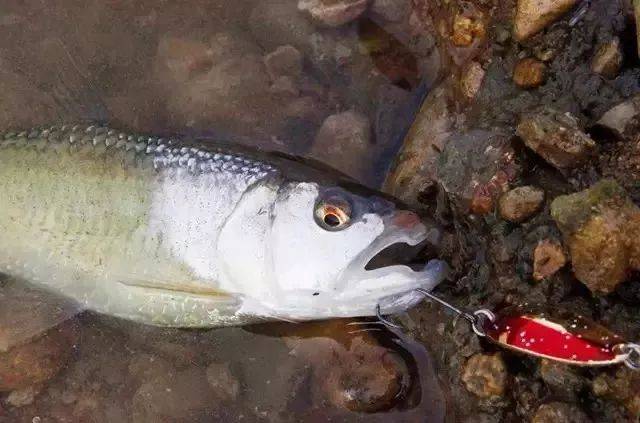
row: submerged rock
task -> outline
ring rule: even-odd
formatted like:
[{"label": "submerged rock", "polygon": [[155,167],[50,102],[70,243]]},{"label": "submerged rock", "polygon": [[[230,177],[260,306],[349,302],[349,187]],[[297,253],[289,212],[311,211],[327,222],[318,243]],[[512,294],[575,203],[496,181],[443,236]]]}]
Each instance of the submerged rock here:
[{"label": "submerged rock", "polygon": [[615,106],[603,114],[601,118],[598,120],[597,124],[614,132],[616,136],[623,138],[627,138],[635,134],[640,128],[640,95],[637,95]]},{"label": "submerged rock", "polygon": [[575,277],[582,282],[593,292],[606,294],[614,290],[618,284],[626,280],[630,269],[640,269],[640,209],[629,200],[624,190],[614,180],[602,180],[591,188],[581,192],[556,198],[551,205],[551,214],[562,233],[569,250]]},{"label": "submerged rock", "polygon": [[597,50],[592,62],[591,67],[592,71],[610,79],[615,78],[618,74],[622,65],[623,57],[619,39],[616,37],[610,41],[600,45]]},{"label": "submerged rock", "polygon": [[343,25],[356,19],[366,10],[369,4],[369,0],[298,0],[298,10],[307,11],[314,20],[324,25],[335,27]]},{"label": "submerged rock", "polygon": [[48,381],[58,374],[65,366],[71,357],[76,340],[75,322],[68,322],[49,331],[43,336],[30,342],[13,347],[6,352],[0,353],[0,392],[5,392],[25,389],[35,385],[42,384]]},{"label": "submerged rock", "polygon": [[627,368],[621,365],[613,374],[607,373],[602,373],[595,378],[592,385],[592,389],[595,395],[602,397],[611,399],[620,403],[625,407],[633,419],[640,419],[640,373]]},{"label": "submerged rock", "polygon": [[546,239],[540,241],[537,245],[534,250],[533,275],[534,280],[541,281],[553,275],[565,265],[567,261],[561,244],[554,240]]},{"label": "submerged rock", "polygon": [[367,117],[359,112],[350,110],[327,117],[318,132],[310,152],[311,157],[331,165],[358,180],[365,180],[369,177],[371,172],[374,146],[371,139],[371,126]]},{"label": "submerged rock", "polygon": [[530,217],[534,214],[539,211],[544,201],[544,191],[536,187],[530,186],[522,186],[507,192],[500,197],[499,202],[499,211],[502,218],[509,221],[516,223],[522,222]]},{"label": "submerged rock", "polygon": [[522,41],[530,37],[561,17],[576,4],[578,0],[518,0],[514,25],[514,36],[518,41]]},{"label": "submerged rock", "polygon": [[211,363],[206,370],[206,377],[209,384],[216,394],[216,396],[226,401],[232,401],[237,399],[240,391],[240,384],[237,378],[230,371],[228,363]]},{"label": "submerged rock", "polygon": [[449,138],[443,151],[438,160],[436,169],[439,182],[461,210],[477,214],[491,213],[499,196],[508,190],[510,184],[515,178],[519,170],[514,161],[514,153],[509,137],[503,133],[480,130],[472,130],[467,132],[457,133]]},{"label": "submerged rock", "polygon": [[544,83],[546,76],[546,65],[542,62],[534,58],[525,58],[518,61],[514,67],[513,80],[516,85],[522,88],[534,88]]},{"label": "submerged rock", "polygon": [[562,113],[550,108],[545,108],[537,112],[527,115],[521,118],[517,126],[516,132],[526,145],[548,162],[560,170],[564,170],[576,167],[582,164],[597,151],[597,144],[578,127],[578,120],[569,113]]},{"label": "submerged rock", "polygon": [[275,80],[280,76],[299,77],[302,72],[302,64],[303,59],[302,55],[295,47],[288,45],[280,46],[273,51],[267,54],[264,59],[267,71],[272,79]]},{"label": "submerged rock", "polygon": [[425,100],[404,140],[402,149],[384,184],[384,190],[404,201],[414,207],[420,207],[420,198],[421,193],[433,187],[436,180],[435,170],[437,160],[452,131],[456,116],[451,105],[453,94],[451,81],[435,88]]},{"label": "submerged rock", "polygon": [[483,81],[486,73],[482,66],[477,62],[473,61],[463,69],[460,81],[460,85],[461,91],[464,97],[470,100],[474,98],[480,90]]},{"label": "submerged rock", "polygon": [[481,398],[485,398],[500,397],[504,395],[507,386],[508,376],[505,364],[500,354],[475,354],[467,361],[463,370],[462,379],[468,391]]},{"label": "submerged rock", "polygon": [[484,22],[481,15],[475,16],[469,13],[459,13],[454,16],[451,40],[454,45],[458,47],[468,47],[478,41],[482,41],[486,35],[486,30]]}]

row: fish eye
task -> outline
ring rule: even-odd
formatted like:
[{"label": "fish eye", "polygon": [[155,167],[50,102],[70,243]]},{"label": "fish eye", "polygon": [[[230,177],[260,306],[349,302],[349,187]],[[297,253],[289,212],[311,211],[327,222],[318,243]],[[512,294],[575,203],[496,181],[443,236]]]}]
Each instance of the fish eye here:
[{"label": "fish eye", "polygon": [[319,202],[315,211],[315,217],[318,225],[327,230],[334,231],[343,229],[347,227],[351,220],[351,207],[348,201],[337,197],[330,197]]}]

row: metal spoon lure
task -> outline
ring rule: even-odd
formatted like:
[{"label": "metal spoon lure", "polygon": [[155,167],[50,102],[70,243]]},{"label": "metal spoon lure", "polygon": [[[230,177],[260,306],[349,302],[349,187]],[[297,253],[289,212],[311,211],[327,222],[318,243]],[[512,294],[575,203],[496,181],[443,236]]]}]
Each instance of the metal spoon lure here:
[{"label": "metal spoon lure", "polygon": [[[549,313],[542,311],[543,307],[526,304],[508,307],[495,313],[486,309],[481,309],[471,313],[461,310],[423,289],[416,289],[415,291],[450,310],[470,323],[474,333],[504,348],[520,353],[578,366],[604,366],[618,364],[623,364],[634,370],[640,370],[640,345],[626,341],[621,337],[602,326],[580,315],[575,315],[565,312]],[[376,309],[377,318],[388,327],[401,328],[381,315],[381,308],[379,304]]]}]

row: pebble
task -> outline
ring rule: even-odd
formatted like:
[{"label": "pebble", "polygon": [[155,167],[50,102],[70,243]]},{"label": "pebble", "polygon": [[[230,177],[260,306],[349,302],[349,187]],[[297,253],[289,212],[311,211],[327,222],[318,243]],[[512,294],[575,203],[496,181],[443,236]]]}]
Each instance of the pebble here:
[{"label": "pebble", "polygon": [[267,54],[264,59],[267,71],[272,80],[276,80],[280,76],[298,77],[302,74],[303,58],[301,53],[294,47],[290,45],[283,45],[285,46],[280,46],[273,51]]},{"label": "pebble", "polygon": [[318,132],[310,152],[310,156],[333,166],[340,171],[360,180],[366,179],[371,171],[374,146],[371,139],[371,125],[368,118],[362,113],[353,110],[349,110],[344,112],[332,115],[326,118]]},{"label": "pebble", "polygon": [[542,62],[534,58],[525,58],[518,61],[514,67],[513,78],[514,83],[521,88],[529,89],[530,88],[536,88],[545,82],[546,78],[546,65]]},{"label": "pebble", "polygon": [[474,41],[484,39],[486,35],[486,30],[485,25],[482,20],[472,16],[467,16],[461,13],[455,15],[453,23],[452,34],[451,39],[453,44],[458,47],[467,47],[473,44]]},{"label": "pebble", "polygon": [[552,391],[558,395],[562,395],[568,398],[572,398],[584,388],[588,380],[580,375],[573,366],[557,362],[550,360],[542,359],[540,363],[540,375],[544,382]]},{"label": "pebble", "polygon": [[509,191],[502,195],[499,200],[499,212],[502,218],[511,222],[518,223],[526,220],[539,211],[544,201],[544,191],[536,187],[530,186],[522,186]]},{"label": "pebble", "polygon": [[587,161],[597,151],[597,144],[578,127],[578,120],[569,113],[562,113],[551,108],[545,107],[539,111],[526,115],[520,119],[516,129],[517,134],[527,146],[552,165],[560,170],[564,170],[576,167]]},{"label": "pebble", "polygon": [[461,212],[482,215],[493,211],[500,195],[507,191],[519,172],[519,168],[515,162],[513,149],[509,137],[502,133],[477,129],[452,134],[447,141],[436,163],[436,179],[447,193],[454,204]]},{"label": "pebble", "polygon": [[600,126],[605,127],[613,132],[618,138],[630,138],[634,136],[640,128],[640,95],[636,95],[613,107],[603,114],[597,123]]},{"label": "pebble", "polygon": [[623,366],[619,366],[614,374],[606,373],[601,373],[593,380],[592,387],[593,393],[597,396],[611,399],[622,404],[631,415],[632,418],[637,420],[640,416],[640,374]]},{"label": "pebble", "polygon": [[468,391],[481,398],[503,397],[507,386],[508,376],[506,366],[500,354],[474,354],[465,364],[462,375],[462,379]]},{"label": "pebble", "polygon": [[592,71],[606,78],[611,79],[615,78],[618,74],[621,68],[623,60],[623,56],[619,39],[616,37],[609,41],[600,45],[597,49],[596,53],[592,61],[591,67]]},{"label": "pebble", "polygon": [[588,189],[574,194],[558,197],[551,203],[551,215],[563,234],[564,242],[568,247],[575,276],[594,293],[607,294],[611,292],[629,276],[630,271],[640,269],[640,209],[627,196],[626,192],[614,180],[604,179]]},{"label": "pebble", "polygon": [[574,6],[578,0],[518,0],[514,25],[514,37],[519,41],[524,41],[540,31],[553,22],[560,18]]},{"label": "pebble", "polygon": [[335,27],[344,25],[356,19],[366,11],[369,4],[369,0],[298,0],[298,9],[309,13],[313,20],[326,26]]},{"label": "pebble", "polygon": [[539,281],[549,278],[566,265],[567,260],[563,251],[561,244],[557,241],[549,239],[545,239],[540,241],[534,249],[533,276],[534,280]]},{"label": "pebble", "polygon": [[29,387],[11,392],[6,399],[6,403],[12,406],[17,408],[26,406],[32,404],[39,393],[42,387],[36,386],[29,386]]},{"label": "pebble", "polygon": [[551,402],[540,406],[531,420],[532,423],[588,423],[592,421],[580,408],[575,405],[559,402]]},{"label": "pebble", "polygon": [[486,72],[478,62],[472,61],[463,69],[460,81],[461,92],[466,99],[471,100],[478,94],[482,85]]},{"label": "pebble", "polygon": [[322,370],[326,393],[333,406],[358,412],[377,412],[391,408],[407,389],[409,384],[409,371],[403,359],[380,345],[373,345],[361,338],[356,338],[352,342],[348,352],[339,353],[340,357],[339,362],[332,362],[331,366]]}]

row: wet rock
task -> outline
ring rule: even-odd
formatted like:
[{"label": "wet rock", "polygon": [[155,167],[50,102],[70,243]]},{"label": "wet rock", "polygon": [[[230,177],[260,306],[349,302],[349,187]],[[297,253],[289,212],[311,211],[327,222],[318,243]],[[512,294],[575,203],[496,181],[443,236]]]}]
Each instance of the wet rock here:
[{"label": "wet rock", "polygon": [[551,402],[553,403],[544,404],[539,407],[531,421],[534,423],[587,423],[591,421],[585,413],[581,409],[574,405],[560,402]]},{"label": "wet rock", "polygon": [[583,388],[586,383],[586,379],[578,374],[572,366],[565,364],[543,359],[540,364],[540,375],[547,386],[555,393],[571,398]]},{"label": "wet rock", "polygon": [[623,405],[634,419],[640,418],[640,373],[621,366],[617,368],[614,374],[606,373],[602,373],[595,378],[592,385],[592,389],[595,395],[613,400]]},{"label": "wet rock", "polygon": [[329,164],[341,171],[357,179],[362,180],[366,179],[371,171],[371,161],[373,150],[371,139],[371,126],[367,117],[359,112],[351,110],[330,116],[324,121],[317,134],[310,152],[312,157]]},{"label": "wet rock", "polygon": [[[378,412],[394,407],[405,395],[411,384],[411,378],[408,367],[403,358],[392,349],[381,345],[369,333],[350,330],[350,320],[334,320],[336,321],[310,323],[295,329],[294,336],[285,338],[285,342],[292,348],[291,354],[304,359],[313,366],[313,383],[320,388],[314,391],[318,401],[328,401],[334,408],[362,412]],[[431,388],[425,384],[422,389]]]},{"label": "wet rock", "polygon": [[519,170],[514,161],[514,153],[509,137],[502,133],[482,130],[473,130],[466,132],[453,134],[448,140],[445,147],[437,162],[437,179],[452,199],[463,212],[469,212],[477,214],[486,214],[492,211],[500,195],[508,190],[511,183],[515,178]]},{"label": "wet rock", "polygon": [[285,97],[296,98],[300,93],[300,89],[298,85],[294,79],[288,76],[281,76],[274,80],[270,87],[270,91],[274,94]]},{"label": "wet rock", "polygon": [[546,107],[538,112],[527,115],[521,118],[517,126],[516,132],[526,145],[548,162],[560,170],[564,170],[576,167],[582,164],[596,152],[597,145],[589,136],[579,129],[577,119],[569,113],[562,113]]},{"label": "wet rock", "polygon": [[533,273],[534,280],[540,281],[550,277],[563,267],[564,267],[567,261],[561,244],[554,240],[546,239],[540,241],[535,248],[534,252]]},{"label": "wet rock", "polygon": [[499,200],[499,211],[502,218],[515,223],[521,222],[527,219],[539,211],[544,201],[544,191],[536,187],[530,186],[522,186],[509,191],[502,195]]},{"label": "wet rock", "polygon": [[237,399],[240,391],[240,385],[238,381],[231,372],[227,363],[211,363],[206,370],[206,377],[209,384],[214,391],[217,397],[218,397],[225,401],[233,401]]},{"label": "wet rock", "polygon": [[264,59],[267,71],[272,80],[276,80],[277,78],[282,76],[297,77],[301,75],[302,69],[302,62],[303,58],[301,53],[294,47],[286,44],[285,46],[281,46],[266,55]]},{"label": "wet rock", "polygon": [[369,4],[369,0],[298,0],[298,9],[309,13],[313,20],[324,25],[334,27],[341,26],[354,20],[360,16],[367,8]]},{"label": "wet rock", "polygon": [[[165,38],[160,41],[154,67],[160,87],[167,99],[167,110],[170,124],[175,127],[186,127],[204,131],[214,130],[223,136],[231,133],[236,139],[244,136],[266,141],[262,147],[275,148],[267,141],[280,136],[289,138],[287,131],[291,119],[296,121],[297,128],[308,126],[314,128],[323,114],[322,109],[311,97],[297,97],[300,89],[280,79],[274,88],[261,51],[253,42],[235,34],[219,33],[212,37],[209,45],[197,41]],[[312,101],[300,103],[303,98]]]},{"label": "wet rock", "polygon": [[381,17],[387,21],[392,22],[397,22],[401,21],[407,16],[410,9],[410,2],[407,0],[373,0],[369,10],[373,14]]},{"label": "wet rock", "polygon": [[[372,412],[384,410],[393,406],[396,400],[406,388],[408,383],[408,370],[402,360],[396,355],[383,353],[380,357],[371,357],[371,350],[377,349],[363,344],[357,344],[351,347],[350,357],[341,365],[332,366],[327,372],[325,382],[325,389],[332,404],[337,407],[360,412]],[[374,360],[375,365],[363,365],[352,359],[359,354]],[[378,351],[383,349],[379,346]]]},{"label": "wet rock", "polygon": [[275,49],[283,45],[292,45],[305,54],[311,53],[312,47],[311,41],[315,36],[316,30],[313,25],[297,8],[295,2],[286,0],[279,0],[267,2],[257,2],[249,17],[249,25],[251,32],[256,40],[260,40],[261,46],[270,51]]},{"label": "wet rock", "polygon": [[561,17],[577,3],[577,0],[518,0],[514,25],[514,36],[518,41],[522,41],[530,37]]},{"label": "wet rock", "polygon": [[26,406],[32,404],[42,388],[39,386],[30,386],[20,390],[13,391],[8,395],[6,399],[6,403],[12,406],[17,408]]},{"label": "wet rock", "polygon": [[591,67],[592,71],[610,79],[615,78],[618,74],[622,65],[623,57],[619,39],[616,37],[610,41],[599,46],[592,61]]},{"label": "wet rock", "polygon": [[482,66],[477,62],[473,61],[463,69],[460,82],[461,91],[464,97],[470,100],[476,96],[480,89],[486,73]]},{"label": "wet rock", "polygon": [[160,376],[143,383],[133,396],[133,421],[137,422],[154,421],[176,421],[183,422],[198,420],[210,413],[218,406],[215,396],[202,368],[192,368],[169,375]]},{"label": "wet rock", "polygon": [[435,171],[437,159],[451,133],[456,116],[452,106],[454,92],[451,80],[434,89],[425,100],[404,140],[402,149],[384,184],[384,190],[414,207],[421,207],[419,198],[422,192],[433,188],[436,178]]},{"label": "wet rock", "polygon": [[615,106],[603,114],[596,124],[607,128],[615,133],[619,138],[627,138],[638,131],[640,128],[640,96],[635,96]]},{"label": "wet rock", "polygon": [[13,347],[8,351],[0,354],[0,392],[5,392],[19,390],[47,382],[61,371],[71,357],[76,338],[75,322],[69,322],[49,331],[45,335],[30,342]]},{"label": "wet rock", "polygon": [[475,41],[484,39],[486,35],[485,23],[479,17],[464,13],[459,13],[454,16],[451,40],[454,45],[458,47],[467,47],[472,45]]},{"label": "wet rock", "polygon": [[481,398],[485,398],[500,397],[504,395],[508,379],[508,375],[505,364],[500,354],[474,354],[466,363],[463,370],[462,379],[468,391]]},{"label": "wet rock", "polygon": [[626,279],[630,270],[640,268],[640,209],[628,199],[624,190],[614,180],[603,180],[587,190],[574,194],[556,198],[551,205],[551,214],[562,233],[569,250],[575,276],[593,292],[606,294],[614,290],[616,286]]},{"label": "wet rock", "polygon": [[546,78],[546,65],[542,62],[534,58],[525,58],[518,61],[514,67],[513,80],[516,85],[522,88],[534,88],[543,84]]}]

